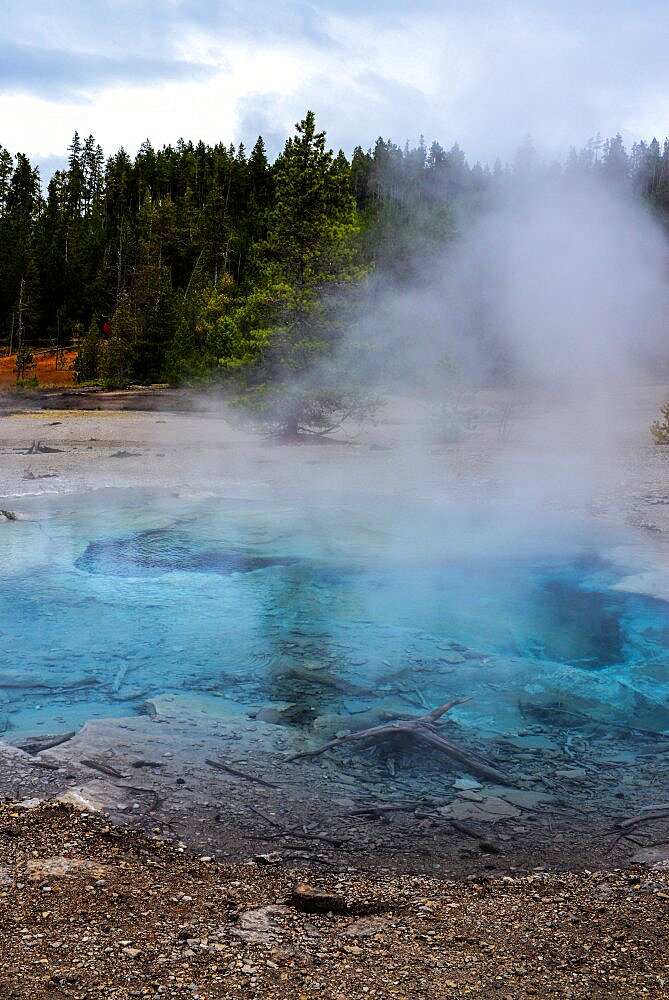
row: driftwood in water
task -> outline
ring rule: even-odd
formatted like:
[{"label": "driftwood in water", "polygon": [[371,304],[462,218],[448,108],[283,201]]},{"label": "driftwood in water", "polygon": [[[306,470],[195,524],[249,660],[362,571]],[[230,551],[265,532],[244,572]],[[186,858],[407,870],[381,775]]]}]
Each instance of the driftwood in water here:
[{"label": "driftwood in water", "polygon": [[[321,841],[337,847],[343,846],[346,842],[345,838],[334,838],[321,833],[310,833],[303,829],[298,829],[294,827],[287,827],[273,818],[260,811],[255,807],[250,805],[248,808],[267,823],[279,831],[278,839],[288,839],[292,838]],[[266,834],[262,839],[269,839]]]},{"label": "driftwood in water", "polygon": [[70,740],[76,735],[75,730],[63,733],[55,734],[46,734],[27,737],[21,742],[17,743],[17,746],[29,754],[34,755],[46,750],[52,749]]},{"label": "driftwood in water", "polygon": [[510,785],[514,782],[503,772],[494,767],[477,754],[464,749],[441,734],[436,726],[437,721],[455,705],[464,704],[469,698],[453,700],[413,720],[403,720],[390,722],[336,738],[312,750],[297,753],[288,758],[289,761],[318,756],[326,751],[350,742],[374,742],[403,739],[427,745],[445,754],[460,765],[469,773],[499,784]]},{"label": "driftwood in water", "polygon": [[212,768],[261,785],[268,788],[277,789],[279,786],[254,775],[238,770],[223,762],[210,759],[205,759],[205,763]]},{"label": "driftwood in water", "polygon": [[[435,808],[435,802],[428,803],[415,803],[377,804],[352,810],[349,814],[354,817],[363,817],[375,819],[381,818],[389,813],[402,812],[417,813],[421,810],[431,810]],[[422,817],[427,816],[428,812],[422,812]]]},{"label": "driftwood in water", "polygon": [[25,762],[33,767],[37,767],[43,769],[51,771],[59,771],[63,769],[65,765],[63,764],[57,764],[37,758],[33,758]]},{"label": "driftwood in water", "polygon": [[110,777],[125,778],[125,775],[112,766],[105,763],[105,762],[94,759],[81,759],[80,763],[88,768],[95,770]]},{"label": "driftwood in water", "polygon": [[615,826],[619,829],[630,829],[644,823],[648,823],[660,819],[665,819],[669,818],[669,808],[662,806],[657,807],[647,807],[643,815],[636,816],[626,820],[618,822]]},{"label": "driftwood in water", "polygon": [[[606,853],[610,854],[621,840],[628,840],[640,847],[644,846],[642,842],[634,838],[633,833],[636,833],[636,829],[643,824],[652,822],[658,820],[669,819],[669,809],[662,805],[651,807],[647,807],[642,810],[642,814],[615,823],[615,828],[621,831],[615,838]],[[657,845],[647,845],[650,846],[659,846]]]}]

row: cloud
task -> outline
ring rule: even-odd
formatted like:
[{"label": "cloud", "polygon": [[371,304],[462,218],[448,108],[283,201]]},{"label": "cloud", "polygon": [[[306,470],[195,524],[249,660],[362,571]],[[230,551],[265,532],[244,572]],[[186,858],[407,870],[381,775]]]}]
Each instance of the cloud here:
[{"label": "cloud", "polygon": [[236,132],[250,149],[254,137],[262,136],[264,141],[268,157],[273,160],[283,149],[287,133],[280,123],[284,123],[288,114],[284,98],[280,93],[252,93],[242,96],[237,106]]},{"label": "cloud", "polygon": [[213,4],[207,0],[182,0],[175,5],[174,18],[183,30],[193,29],[220,32],[235,40],[253,38],[261,42],[272,40],[280,44],[289,39],[300,39],[303,43],[326,47],[332,44],[323,15],[330,6],[336,11],[336,4],[306,3],[297,0],[269,3],[264,0],[250,0],[246,2],[228,2],[224,4]]},{"label": "cloud", "polygon": [[186,61],[144,56],[140,61],[131,55],[123,58],[102,54],[82,53],[0,41],[0,89],[5,93],[29,93],[54,102],[65,100],[92,99],[92,92],[131,80],[137,85],[180,79],[200,79],[212,73],[211,67]]},{"label": "cloud", "polygon": [[621,132],[628,142],[657,133],[663,138],[669,82],[663,43],[669,28],[669,8],[658,0],[641,0],[633,9],[618,2],[594,3],[484,0],[476,5],[418,0],[409,8],[399,0],[383,0],[365,8],[353,0],[226,0],[225,4],[199,0],[87,0],[62,0],[56,17],[48,0],[5,0],[0,48],[0,106],[4,131],[0,143],[55,156],[66,148],[73,131],[92,131],[108,152],[149,136],[156,146],[183,137],[249,144],[261,132],[275,153],[308,107],[315,110],[333,148],[369,147],[380,134],[397,142],[437,139],[447,146],[457,140],[471,160],[509,159],[526,134],[531,133],[540,152],[561,156],[570,144],[583,145],[592,134]]}]

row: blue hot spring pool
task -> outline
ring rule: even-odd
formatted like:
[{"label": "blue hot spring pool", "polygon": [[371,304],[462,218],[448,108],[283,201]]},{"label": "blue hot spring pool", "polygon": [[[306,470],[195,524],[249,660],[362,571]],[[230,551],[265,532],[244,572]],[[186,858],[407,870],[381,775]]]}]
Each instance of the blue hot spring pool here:
[{"label": "blue hot spring pool", "polygon": [[669,733],[669,607],[665,601],[619,589],[636,568],[637,540],[616,534],[592,521],[552,515],[535,524],[483,510],[462,512],[433,500],[389,500],[372,496],[349,503],[246,500],[221,496],[177,497],[107,490],[87,495],[26,499],[19,504],[24,519],[0,524],[0,725],[4,739],[18,744],[26,737],[77,730],[86,720],[144,712],[151,699],[165,693],[203,698],[213,706],[233,704],[246,715],[262,712],[295,735],[296,745],[346,727],[347,718],[382,707],[386,713],[417,713],[456,697],[469,697],[458,718],[480,736],[516,736],[536,724],[578,728],[595,723],[652,734]]}]

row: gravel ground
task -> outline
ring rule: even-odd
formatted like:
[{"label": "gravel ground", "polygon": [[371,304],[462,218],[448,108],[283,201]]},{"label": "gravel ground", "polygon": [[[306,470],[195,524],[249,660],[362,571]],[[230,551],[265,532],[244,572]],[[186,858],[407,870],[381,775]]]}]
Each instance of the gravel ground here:
[{"label": "gravel ground", "polygon": [[254,864],[228,865],[186,856],[178,849],[110,824],[103,818],[63,806],[18,807],[10,802],[0,806],[0,995],[4,998],[181,998],[280,997],[340,1000],[373,997],[435,1000],[449,998],[593,998],[669,997],[669,971],[666,930],[669,913],[669,869],[552,875],[539,872],[520,878],[487,880],[476,877],[463,883],[408,876],[367,876],[352,870],[329,876]]}]

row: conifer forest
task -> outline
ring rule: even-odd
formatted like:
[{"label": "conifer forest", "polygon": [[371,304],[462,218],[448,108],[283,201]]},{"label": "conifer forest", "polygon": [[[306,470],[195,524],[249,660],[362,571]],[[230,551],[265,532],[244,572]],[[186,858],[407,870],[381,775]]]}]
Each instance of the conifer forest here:
[{"label": "conifer forest", "polygon": [[[250,400],[256,414],[291,432],[305,426],[327,427],[338,413],[356,407],[354,379],[335,364],[337,342],[355,310],[360,289],[419,285],[437,255],[442,261],[501,187],[568,173],[598,174],[646,202],[662,221],[669,213],[669,142],[639,142],[628,153],[619,137],[594,140],[559,164],[541,164],[528,140],[511,165],[471,166],[457,144],[446,150],[437,142],[400,146],[379,137],[372,149],[356,148],[351,157],[331,151],[312,113],[308,112],[273,163],[269,162],[262,137],[250,149],[183,141],[155,150],[147,140],[132,159],[123,148],[107,159],[93,137],[72,139],[67,168],[56,172],[44,189],[37,168],[25,155],[0,148],[0,347],[17,354],[17,382],[29,382],[33,349],[75,347],[77,381],[105,385],[229,381]],[[320,367],[318,399],[299,382],[316,360]]]}]

